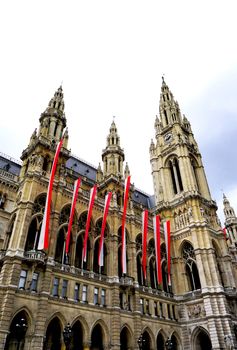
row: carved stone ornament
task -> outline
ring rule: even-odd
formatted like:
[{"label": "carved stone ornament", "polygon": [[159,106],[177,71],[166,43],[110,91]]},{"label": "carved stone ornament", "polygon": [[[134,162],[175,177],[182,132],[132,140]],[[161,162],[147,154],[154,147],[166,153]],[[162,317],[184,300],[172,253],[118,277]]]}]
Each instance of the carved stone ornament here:
[{"label": "carved stone ornament", "polygon": [[188,314],[189,318],[197,318],[205,316],[205,311],[202,305],[198,304],[191,306],[188,308]]},{"label": "carved stone ornament", "polygon": [[228,350],[232,350],[234,349],[234,345],[233,340],[231,335],[226,335],[225,337],[224,335],[225,349]]}]

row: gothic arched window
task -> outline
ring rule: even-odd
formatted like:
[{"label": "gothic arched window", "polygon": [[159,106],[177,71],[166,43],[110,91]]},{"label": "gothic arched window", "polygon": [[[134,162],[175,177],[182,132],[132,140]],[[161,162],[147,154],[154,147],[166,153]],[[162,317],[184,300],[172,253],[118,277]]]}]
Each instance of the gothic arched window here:
[{"label": "gothic arched window", "polygon": [[168,166],[170,170],[170,174],[172,183],[173,189],[174,194],[181,193],[179,192],[183,191],[183,187],[181,175],[179,166],[179,162],[177,158],[173,158],[173,159],[169,161]]},{"label": "gothic arched window", "polygon": [[199,184],[198,176],[197,165],[196,161],[193,159],[189,160],[191,161],[191,166],[193,174],[194,179],[197,189],[198,191],[200,187]]},{"label": "gothic arched window", "polygon": [[63,264],[65,263],[65,240],[67,232],[67,226],[62,226],[58,233],[56,246],[55,255],[55,261],[56,261]]},{"label": "gothic arched window", "polygon": [[187,242],[185,242],[182,251],[182,256],[184,260],[185,264],[185,271],[187,276],[189,289],[192,290],[200,289],[201,287],[199,275],[196,263],[196,259],[194,250],[191,244]]},{"label": "gothic arched window", "polygon": [[161,245],[161,265],[162,279],[162,283],[163,289],[165,292],[169,292],[168,280],[167,263],[166,247],[164,243],[162,244]]}]

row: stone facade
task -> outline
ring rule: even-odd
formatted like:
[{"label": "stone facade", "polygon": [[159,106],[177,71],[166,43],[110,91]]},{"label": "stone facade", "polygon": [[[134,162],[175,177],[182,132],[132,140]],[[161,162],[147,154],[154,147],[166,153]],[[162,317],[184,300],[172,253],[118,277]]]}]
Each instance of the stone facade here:
[{"label": "stone facade", "polygon": [[[160,110],[155,122],[155,141],[151,141],[150,156],[155,196],[150,196],[137,189],[133,184],[130,188],[126,227],[127,257],[127,275],[121,275],[121,227],[123,204],[124,180],[130,173],[128,165],[124,163],[125,158],[115,122],[111,125],[105,148],[102,153],[103,166],[99,165],[97,169],[71,154],[67,147],[68,137],[62,87],[58,89],[40,119],[39,129],[33,132],[28,147],[22,152],[21,163],[0,153],[0,349],[40,350],[45,349],[65,349],[63,331],[68,323],[73,328],[70,349],[138,349],[140,344],[141,349],[176,349],[180,350],[237,349],[237,296],[236,292],[237,262],[237,219],[233,209],[224,195],[227,236],[224,235],[216,213],[217,207],[211,197],[200,153],[187,118],[181,115],[180,108],[163,78],[160,99]],[[159,213],[162,223],[171,220],[171,288],[167,285],[166,256],[163,231],[161,227],[161,245],[163,285],[157,284],[152,217]],[[50,173],[56,147],[64,130],[66,130],[55,177],[51,207],[50,234],[49,248],[45,253],[37,249]],[[89,235],[87,261],[82,263],[82,250],[89,199],[89,190],[97,182],[98,188]],[[105,197],[108,191],[113,192],[105,233],[105,261],[102,270],[98,265],[98,251]],[[79,176],[82,182],[79,192],[72,229],[69,256],[65,256],[65,241],[69,218],[74,182]],[[141,266],[142,246],[142,212],[145,208],[149,210],[147,262],[147,281],[143,275]]]}]

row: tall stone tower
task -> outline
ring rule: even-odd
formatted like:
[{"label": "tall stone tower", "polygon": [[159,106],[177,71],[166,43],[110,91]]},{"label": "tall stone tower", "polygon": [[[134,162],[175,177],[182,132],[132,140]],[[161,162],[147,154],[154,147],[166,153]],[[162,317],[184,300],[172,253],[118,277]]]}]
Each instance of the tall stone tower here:
[{"label": "tall stone tower", "polygon": [[224,193],[223,196],[224,213],[225,217],[225,226],[228,231],[230,243],[234,245],[237,245],[237,217],[236,217],[234,209],[231,206],[229,201],[225,195]]},{"label": "tall stone tower", "polygon": [[[186,117],[181,115],[179,105],[163,78],[162,79],[159,113],[155,121],[155,142],[151,140],[150,151],[150,157],[154,188],[156,207],[155,211],[164,219],[171,219],[172,284],[174,293],[183,296],[190,291],[197,294],[196,306],[187,304],[181,310],[183,320],[189,319],[191,330],[198,322],[197,318],[205,318],[201,324],[210,333],[213,349],[220,349],[224,343],[224,334],[229,333],[234,339],[233,330],[229,317],[223,315],[228,313],[226,296],[224,292],[227,287],[236,288],[236,284],[231,265],[231,261],[216,212],[217,208],[216,204],[211,197],[201,157],[197,143],[193,135],[190,123]],[[189,335],[187,329],[183,326],[183,337],[188,341]],[[213,293],[217,293],[219,301],[217,307],[217,300],[213,297]],[[220,267],[225,260],[225,269]],[[191,346],[187,342],[187,349]],[[224,317],[221,321],[220,314]]]}]

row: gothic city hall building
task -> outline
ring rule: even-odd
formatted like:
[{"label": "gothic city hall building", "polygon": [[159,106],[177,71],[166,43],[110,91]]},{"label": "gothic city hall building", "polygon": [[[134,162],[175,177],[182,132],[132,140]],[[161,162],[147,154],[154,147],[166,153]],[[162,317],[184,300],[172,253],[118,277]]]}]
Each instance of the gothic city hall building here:
[{"label": "gothic city hall building", "polygon": [[[39,127],[33,133],[19,161],[0,152],[0,350],[90,350],[166,350],[182,350],[237,349],[237,217],[227,197],[223,198],[225,225],[224,232],[217,215],[217,205],[211,196],[200,152],[188,119],[181,113],[179,105],[166,83],[162,78],[159,113],[155,120],[155,133],[149,151],[154,190],[153,196],[138,190],[132,182],[128,194],[125,232],[122,228],[125,183],[130,174],[115,122],[111,124],[102,155],[102,161],[97,168],[71,154],[68,144],[67,120],[64,111],[64,99],[62,87],[57,90],[39,119]],[[38,249],[48,191],[56,149],[62,135],[64,135],[55,173],[50,201],[48,249]],[[65,249],[74,188],[74,183],[79,177],[81,182],[72,223],[68,254]],[[160,219],[160,262],[162,283],[158,283],[157,268],[157,243],[154,237],[153,219],[158,214]],[[106,194],[112,192],[104,233],[103,246],[103,266],[98,265]],[[96,183],[97,191],[92,210],[87,242],[86,260],[83,253],[91,190]],[[170,284],[168,280],[167,248],[163,223],[170,221]],[[144,276],[144,245],[142,213],[148,210],[148,228],[145,266],[146,276]],[[123,270],[123,244],[126,244],[126,274]]]}]

